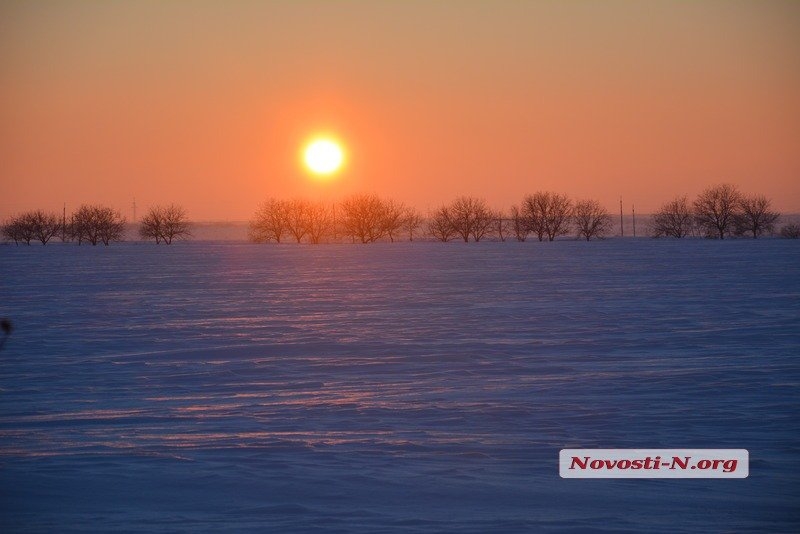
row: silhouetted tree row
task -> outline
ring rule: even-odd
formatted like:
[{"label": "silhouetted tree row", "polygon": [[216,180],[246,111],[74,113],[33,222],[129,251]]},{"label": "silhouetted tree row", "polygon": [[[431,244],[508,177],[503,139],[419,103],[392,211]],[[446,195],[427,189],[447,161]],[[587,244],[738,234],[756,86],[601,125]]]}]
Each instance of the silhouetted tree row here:
[{"label": "silhouetted tree row", "polygon": [[539,241],[554,241],[557,237],[568,235],[574,232],[577,238],[589,240],[606,236],[612,227],[612,220],[607,210],[596,200],[580,200],[573,203],[566,195],[550,192],[538,192],[524,198],[520,206],[512,206],[511,211],[511,229],[517,241],[524,241],[531,235],[535,235]]},{"label": "silhouetted tree row", "polygon": [[[81,205],[69,218],[40,210],[31,211],[12,217],[0,227],[3,236],[6,240],[29,245],[37,241],[45,245],[55,237],[60,237],[62,241],[73,241],[80,245],[84,243],[108,245],[113,242],[124,240],[126,219],[116,210],[102,205]],[[174,240],[190,236],[189,226],[184,209],[175,205],[152,207],[140,223],[139,234],[146,239],[154,238],[157,243],[163,242],[169,244]]]},{"label": "silhouetted tree row", "polygon": [[426,220],[415,210],[395,201],[382,199],[373,195],[354,195],[335,205],[329,205],[299,200],[268,199],[257,210],[249,228],[250,240],[258,243],[271,242],[281,243],[289,239],[299,242],[319,243],[324,239],[332,240],[348,239],[354,242],[369,243],[384,239],[391,241],[407,237],[411,241],[420,235],[443,242],[457,240],[477,242],[489,238],[504,241],[512,236],[521,242],[534,233],[542,242],[546,237],[549,242],[572,231],[579,238],[588,240],[605,237],[612,227],[611,215],[595,200],[584,200],[574,203],[564,195],[548,192],[541,192],[525,197],[521,207],[513,206],[510,217],[489,207],[484,199],[462,196],[434,210]]},{"label": "silhouetted tree row", "polygon": [[440,241],[448,241],[454,238],[459,238],[466,242],[471,239],[477,242],[488,236],[492,231],[500,215],[488,208],[485,200],[473,197],[461,196],[454,200],[451,204],[441,207],[435,211],[428,224],[428,230],[430,235]]},{"label": "silhouetted tree row", "polygon": [[392,242],[406,235],[412,241],[415,233],[422,223],[422,217],[414,210],[398,202],[382,199],[373,195],[354,195],[335,205],[299,200],[286,200],[268,199],[256,211],[254,219],[250,222],[249,233],[250,240],[256,242],[283,242],[287,240],[293,240],[298,243],[305,241],[316,245],[326,239],[349,238],[352,242],[369,243],[382,239],[388,239]]},{"label": "silhouetted tree row", "polygon": [[12,240],[17,244],[23,243],[30,245],[32,241],[38,241],[45,245],[55,237],[60,235],[63,241],[76,241],[79,245],[86,242],[96,245],[100,242],[108,246],[111,242],[121,240],[124,234],[125,219],[116,211],[111,208],[97,205],[82,205],[68,220],[53,213],[48,213],[38,210],[24,213],[11,218],[2,227],[2,234],[8,240]]},{"label": "silhouetted tree row", "polygon": [[16,244],[23,243],[30,245],[32,241],[39,241],[44,245],[61,232],[61,222],[56,215],[44,212],[40,210],[27,212],[12,218],[3,225],[2,230],[2,234],[6,240],[13,240]]},{"label": "silhouetted tree row", "polygon": [[[728,236],[748,236],[754,238],[774,233],[779,214],[771,209],[771,201],[762,195],[746,195],[730,184],[720,184],[704,190],[691,204],[686,196],[679,197],[665,204],[653,215],[651,223],[651,233],[653,237],[670,237],[681,238],[692,235],[723,239]],[[781,236],[790,237],[791,231],[787,225],[781,232]]]},{"label": "silhouetted tree row", "polygon": [[[551,241],[570,234],[585,240],[602,239],[614,230],[611,214],[595,199],[573,201],[563,194],[541,191],[524,197],[519,205],[512,206],[508,215],[489,208],[485,200],[464,195],[436,209],[425,219],[414,209],[396,201],[383,199],[373,195],[354,195],[337,204],[292,200],[268,199],[259,207],[249,225],[249,240],[260,243],[293,241],[313,243],[347,240],[360,243],[370,243],[380,240],[414,239],[421,236],[440,241],[460,240],[477,242],[489,238],[504,241],[510,237],[523,242],[533,235],[540,241]],[[754,238],[774,234],[780,215],[771,209],[771,201],[762,195],[744,195],[733,185],[721,184],[706,189],[691,202],[685,195],[665,203],[651,218],[649,231],[652,236],[681,238],[691,236],[723,239],[730,236],[746,236]],[[125,218],[115,209],[98,205],[83,205],[68,218],[39,210],[26,212],[8,219],[0,228],[3,238],[16,244],[38,242],[45,245],[57,236],[63,241],[106,245],[124,238]],[[139,234],[142,238],[170,244],[175,240],[192,236],[184,208],[173,205],[151,207],[140,223]],[[800,238],[800,226],[788,223],[778,234],[785,238]]]},{"label": "silhouetted tree row", "polygon": [[[286,201],[270,199],[259,208],[250,227],[250,239],[256,242],[281,242],[290,235],[297,242],[319,243],[322,239],[337,240],[347,237],[354,242],[369,243],[384,239],[394,241],[404,234],[411,240],[420,235],[442,242],[457,240],[477,242],[489,238],[504,241],[510,237],[523,242],[533,235],[540,241],[553,241],[562,236],[573,235],[578,239],[602,239],[614,231],[613,217],[596,199],[572,200],[566,195],[544,190],[524,197],[519,205],[512,206],[508,215],[489,208],[485,200],[463,195],[450,203],[436,208],[424,219],[414,210],[396,202],[369,195],[357,195],[330,206],[299,200]],[[762,195],[744,196],[735,187],[724,184],[706,189],[691,203],[686,195],[667,202],[651,217],[650,232],[653,237],[675,237],[698,236],[721,238],[732,235],[757,237],[774,232],[779,215],[770,209],[770,201]],[[782,237],[794,237],[798,230],[797,225],[789,225],[780,232]]]}]

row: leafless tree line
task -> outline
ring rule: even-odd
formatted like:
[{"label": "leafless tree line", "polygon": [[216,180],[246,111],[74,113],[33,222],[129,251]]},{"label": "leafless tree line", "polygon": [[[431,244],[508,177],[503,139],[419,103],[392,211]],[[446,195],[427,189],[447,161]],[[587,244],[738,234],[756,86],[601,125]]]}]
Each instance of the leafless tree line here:
[{"label": "leafless tree line", "polygon": [[[771,201],[762,195],[747,195],[740,192],[734,185],[722,184],[707,188],[692,202],[685,196],[678,197],[666,203],[652,216],[651,233],[653,237],[667,237],[682,238],[688,236],[698,236],[722,239],[731,236],[744,236],[757,238],[765,234],[773,234],[780,215],[771,209]],[[781,231],[781,236],[792,238],[796,225],[787,225]]]},{"label": "leafless tree line", "polygon": [[606,209],[596,200],[589,199],[573,201],[565,195],[552,192],[538,192],[524,197],[520,205],[511,207],[511,228],[517,241],[524,241],[530,236],[534,236],[540,241],[554,241],[557,237],[573,234],[579,239],[591,240],[605,237],[612,230],[612,218]]},{"label": "leafless tree line", "polygon": [[[256,242],[282,242],[289,239],[299,242],[319,243],[324,239],[332,240],[349,239],[355,242],[368,243],[384,239],[392,241],[405,238],[423,237],[443,242],[458,240],[475,242],[487,239],[526,241],[530,237],[543,241],[553,241],[562,236],[573,235],[578,239],[603,239],[614,230],[613,216],[596,200],[588,199],[573,201],[566,195],[544,190],[526,196],[507,213],[491,209],[483,198],[462,196],[433,210],[425,219],[415,210],[400,203],[370,195],[356,195],[334,205],[295,200],[289,201],[270,199],[259,208],[250,226],[250,239]],[[779,214],[771,210],[769,200],[762,195],[743,196],[735,187],[724,184],[708,188],[692,203],[685,197],[679,197],[663,205],[650,221],[650,232],[653,237],[679,237],[694,236],[723,238],[730,235],[755,237],[774,233]],[[798,237],[800,229],[797,225],[787,225],[779,232],[782,237]]]},{"label": "leafless tree line", "polygon": [[413,240],[424,219],[413,209],[393,200],[385,200],[373,195],[354,195],[336,205],[297,199],[287,200],[267,199],[257,210],[249,228],[249,236],[251,241],[262,243],[291,241],[317,244],[325,240],[349,239],[354,242],[369,243],[384,239],[394,241],[407,236],[409,240]]},{"label": "leafless tree line", "polygon": [[541,240],[552,240],[573,231],[578,238],[590,239],[604,237],[611,228],[611,217],[596,200],[587,200],[574,203],[564,195],[544,192],[526,197],[520,207],[513,207],[510,215],[491,209],[483,199],[467,196],[458,197],[452,202],[436,209],[425,219],[415,210],[403,204],[371,195],[354,195],[337,204],[327,204],[302,200],[267,200],[257,210],[249,228],[250,240],[256,242],[283,242],[288,241],[318,243],[324,240],[348,239],[354,242],[369,243],[384,239],[392,241],[423,236],[444,242],[456,239],[476,242],[489,238],[505,241],[512,236],[522,242],[533,233]]},{"label": "leafless tree line", "polygon": [[525,241],[533,234],[540,241],[553,241],[558,237],[574,233],[576,237],[588,240],[605,237],[612,227],[612,218],[597,200],[571,201],[566,195],[550,192],[538,192],[524,198],[520,205],[511,206],[510,215],[489,209],[485,201],[471,197],[459,197],[449,205],[442,206],[433,213],[428,223],[429,234],[437,240],[446,241],[456,238],[477,241],[490,237],[503,241],[512,236],[518,241]]},{"label": "leafless tree line", "polygon": [[123,236],[125,220],[119,212],[108,207],[96,205],[83,205],[67,220],[65,216],[59,217],[53,213],[48,213],[41,210],[30,211],[10,218],[2,227],[2,233],[5,239],[13,241],[17,244],[23,243],[30,245],[32,241],[39,241],[44,246],[54,238],[60,237],[62,241],[76,241],[79,245],[85,242],[95,245],[101,243],[108,246],[111,242],[121,240]]},{"label": "leafless tree line", "polygon": [[[434,210],[425,218],[416,210],[401,203],[371,195],[354,195],[337,204],[294,200],[269,199],[259,207],[249,225],[249,239],[255,242],[305,242],[316,244],[326,241],[348,240],[359,243],[424,237],[444,242],[456,239],[476,242],[487,239],[526,241],[531,235],[540,241],[551,241],[570,234],[587,241],[607,236],[614,227],[611,215],[597,200],[572,200],[563,194],[541,191],[526,196],[506,214],[489,208],[485,200],[476,197],[462,196]],[[707,188],[691,203],[687,196],[678,197],[664,204],[651,218],[650,233],[653,237],[676,237],[697,236],[723,239],[730,236],[748,236],[754,238],[774,233],[779,214],[771,209],[771,201],[762,195],[744,195],[733,185],[723,184]],[[27,212],[10,218],[0,228],[5,239],[17,243],[41,242],[43,246],[58,236],[63,241],[106,245],[124,238],[125,220],[118,211],[100,205],[83,205],[68,218],[39,210]],[[184,208],[174,205],[151,207],[141,221],[139,236],[167,244],[192,235]],[[784,238],[800,238],[800,225],[788,224],[779,231]]]},{"label": "leafless tree line", "polygon": [[32,241],[39,241],[44,245],[48,243],[51,239],[61,233],[61,221],[56,215],[44,212],[39,210],[24,213],[12,218],[3,225],[2,230],[3,235],[6,240],[13,240],[16,244],[23,243],[30,245]]},{"label": "leafless tree line", "polygon": [[[23,213],[12,217],[0,227],[4,238],[17,244],[30,244],[37,241],[44,245],[58,237],[62,242],[73,241],[79,245],[86,243],[97,245],[101,243],[107,246],[114,241],[121,241],[124,237],[126,220],[120,213],[112,208],[99,205],[82,205],[67,218],[65,213],[60,217],[54,213],[37,210]],[[153,206],[142,220],[139,234],[145,238],[155,238],[156,242],[170,243],[175,239],[190,235],[185,211],[177,206],[172,205],[165,207]]]}]

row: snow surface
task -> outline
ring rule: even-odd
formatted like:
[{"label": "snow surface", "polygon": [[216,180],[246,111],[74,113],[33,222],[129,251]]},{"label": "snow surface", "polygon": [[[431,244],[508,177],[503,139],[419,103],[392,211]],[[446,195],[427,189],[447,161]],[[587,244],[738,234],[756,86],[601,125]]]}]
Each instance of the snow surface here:
[{"label": "snow surface", "polygon": [[[800,245],[789,240],[667,241],[611,239],[603,242],[509,243],[412,243],[312,246],[190,242],[164,247],[139,242],[100,247],[61,245],[0,248],[0,315],[11,317],[16,328],[0,356],[0,531],[29,531],[520,532],[649,532],[796,531],[800,524],[799,368],[800,344]],[[749,448],[750,478],[742,480],[567,480],[558,478],[558,450],[564,448]]]}]

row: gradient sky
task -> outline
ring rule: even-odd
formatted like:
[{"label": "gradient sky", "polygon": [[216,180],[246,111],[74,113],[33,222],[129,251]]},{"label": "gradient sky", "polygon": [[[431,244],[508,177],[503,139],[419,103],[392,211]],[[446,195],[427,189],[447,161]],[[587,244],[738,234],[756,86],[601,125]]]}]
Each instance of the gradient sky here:
[{"label": "gradient sky", "polygon": [[[336,200],[354,192],[372,192],[429,210],[462,194],[484,197],[493,207],[506,208],[536,190],[554,190],[578,198],[597,198],[613,212],[621,195],[643,214],[679,194],[694,195],[706,186],[726,181],[769,196],[780,211],[800,213],[800,2],[751,1],[641,2],[405,1],[401,2],[115,1],[4,2],[0,4],[0,219],[25,209],[72,210],[83,202],[112,204],[130,219],[133,197],[141,210],[154,203],[180,202],[194,220],[246,220],[266,196]],[[347,145],[350,163],[338,179],[324,183],[311,179],[297,161],[301,143],[316,131],[335,132]]]}]

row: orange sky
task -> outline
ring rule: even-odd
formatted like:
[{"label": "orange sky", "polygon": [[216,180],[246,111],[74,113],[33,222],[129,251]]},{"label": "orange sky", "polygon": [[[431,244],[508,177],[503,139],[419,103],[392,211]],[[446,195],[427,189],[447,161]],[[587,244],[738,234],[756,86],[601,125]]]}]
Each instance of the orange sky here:
[{"label": "orange sky", "polygon": [[[739,1],[687,2],[533,2],[513,1],[229,2],[30,2],[2,1],[0,10],[0,219],[25,209],[71,210],[82,202],[111,204],[130,218],[133,197],[141,210],[154,203],[180,202],[195,220],[248,220],[260,200],[270,196],[336,200],[354,192],[372,192],[417,206],[423,212],[464,193],[484,197],[493,207],[506,208],[535,190],[554,190],[582,198],[595,198],[614,211],[620,195],[644,214],[677,194],[694,194],[707,185],[730,181],[746,191],[768,194],[780,211],[800,211],[800,2]],[[301,142],[317,130],[332,131],[347,143],[350,164],[337,180],[324,183],[310,179],[297,160]]]}]

